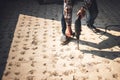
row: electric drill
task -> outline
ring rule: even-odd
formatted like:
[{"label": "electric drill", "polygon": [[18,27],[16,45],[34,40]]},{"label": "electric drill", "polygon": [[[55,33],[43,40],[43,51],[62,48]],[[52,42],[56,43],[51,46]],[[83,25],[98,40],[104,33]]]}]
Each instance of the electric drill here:
[{"label": "electric drill", "polygon": [[75,34],[77,41],[77,43],[78,47],[77,47],[79,51],[79,37],[81,33],[81,20],[85,15],[85,8],[83,7],[81,7],[77,14],[77,19],[75,21]]},{"label": "electric drill", "polygon": [[79,50],[79,37],[81,33],[81,16],[77,16],[77,19],[75,21],[75,36],[77,40],[77,47]]}]

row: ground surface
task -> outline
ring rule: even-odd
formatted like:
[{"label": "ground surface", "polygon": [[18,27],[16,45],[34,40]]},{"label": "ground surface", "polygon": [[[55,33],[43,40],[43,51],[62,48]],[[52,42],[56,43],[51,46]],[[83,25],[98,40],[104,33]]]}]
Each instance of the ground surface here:
[{"label": "ground surface", "polygon": [[[2,80],[120,80],[120,28],[119,24],[120,20],[119,17],[120,11],[118,11],[120,7],[119,2],[118,0],[117,1],[111,0],[111,3],[108,3],[109,0],[103,1],[105,0],[100,0],[98,5],[99,7],[99,14],[95,24],[97,28],[101,30],[100,34],[93,33],[85,24],[85,17],[82,21],[82,33],[80,37],[80,41],[79,46],[80,46],[80,50],[75,49],[77,46],[75,38],[74,40],[73,38],[69,44],[64,46],[60,45],[61,28],[60,19],[61,19],[62,5],[53,4],[47,5],[39,5],[37,1],[27,0],[29,1],[21,1],[17,0],[12,2],[6,3],[6,5],[3,5],[4,9],[2,9],[3,14],[1,14],[1,19],[0,40],[0,73]],[[79,1],[74,7],[73,11],[73,23],[74,21],[76,17],[76,15],[75,17],[77,11],[80,6],[81,6]],[[104,29],[107,25],[110,30],[111,31],[107,31],[107,33],[103,34],[104,33]],[[73,32],[74,30],[74,23],[72,24]]]}]

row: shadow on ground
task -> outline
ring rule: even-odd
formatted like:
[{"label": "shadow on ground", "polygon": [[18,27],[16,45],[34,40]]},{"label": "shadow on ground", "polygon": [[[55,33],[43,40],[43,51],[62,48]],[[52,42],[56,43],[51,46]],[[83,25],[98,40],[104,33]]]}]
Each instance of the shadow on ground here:
[{"label": "shadow on ground", "polygon": [[120,52],[118,51],[106,51],[94,50],[89,50],[91,51],[87,50],[80,50],[84,53],[88,53],[99,56],[104,58],[111,59],[112,60],[117,58],[120,57]]},{"label": "shadow on ground", "polygon": [[[101,39],[103,40],[101,42],[97,44],[92,42],[84,41],[80,41],[83,43],[87,43],[88,45],[89,46],[100,49],[104,49],[111,48],[115,46],[116,46],[120,47],[120,36],[116,36],[111,34],[110,33],[101,31],[100,33],[102,34],[98,37]],[[104,35],[108,37],[108,38],[104,40],[105,39],[102,39],[102,35]]]},{"label": "shadow on ground", "polygon": [[[116,36],[111,34],[110,33],[101,31],[101,33],[100,31],[101,35],[104,35],[108,37],[107,39],[103,40],[99,43],[98,44],[93,42],[85,41],[80,40],[80,44],[89,46],[95,48],[99,49],[97,50],[79,50],[82,51],[84,53],[88,53],[96,55],[102,57],[107,58],[112,60],[116,58],[120,57],[120,50],[119,52],[120,48],[120,36]],[[101,49],[109,49],[113,47],[115,47],[116,45],[119,49],[116,51],[115,51],[111,49],[111,51],[105,51]],[[103,36],[98,37],[100,38]]]}]

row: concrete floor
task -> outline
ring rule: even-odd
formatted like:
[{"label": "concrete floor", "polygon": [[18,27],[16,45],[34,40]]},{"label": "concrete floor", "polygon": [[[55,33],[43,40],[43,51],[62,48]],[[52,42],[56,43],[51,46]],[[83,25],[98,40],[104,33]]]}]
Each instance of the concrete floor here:
[{"label": "concrete floor", "polygon": [[[85,17],[82,21],[82,34],[80,38],[80,50],[76,49],[77,44],[75,39],[72,40],[69,44],[64,46],[60,45],[61,27],[60,22],[62,9],[62,5],[55,4],[45,5],[39,5],[37,1],[35,0],[23,0],[25,1],[18,0],[6,1],[4,4],[0,3],[1,10],[0,17],[0,76],[2,80],[120,80],[120,24],[120,20],[119,15],[120,13],[119,8],[120,10],[119,0],[113,1],[115,0],[98,0],[99,14],[96,20],[95,24],[97,28],[101,30],[101,34],[96,34],[91,31],[86,25],[85,22]],[[80,1],[74,6],[73,13],[73,22],[72,27],[74,31],[74,22],[76,17],[76,13],[79,8],[81,5]],[[103,33],[106,26],[109,26],[108,29],[111,30],[104,34]]]}]

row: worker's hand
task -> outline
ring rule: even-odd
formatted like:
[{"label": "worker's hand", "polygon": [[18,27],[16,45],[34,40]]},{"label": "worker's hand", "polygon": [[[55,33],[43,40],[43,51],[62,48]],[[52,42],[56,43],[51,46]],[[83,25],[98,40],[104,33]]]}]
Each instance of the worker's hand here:
[{"label": "worker's hand", "polygon": [[67,26],[65,33],[67,37],[71,37],[72,35],[72,31],[71,26]]},{"label": "worker's hand", "polygon": [[82,6],[77,13],[77,16],[81,16],[81,18],[85,16],[85,10]]}]

